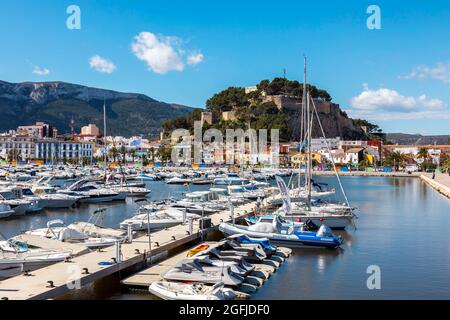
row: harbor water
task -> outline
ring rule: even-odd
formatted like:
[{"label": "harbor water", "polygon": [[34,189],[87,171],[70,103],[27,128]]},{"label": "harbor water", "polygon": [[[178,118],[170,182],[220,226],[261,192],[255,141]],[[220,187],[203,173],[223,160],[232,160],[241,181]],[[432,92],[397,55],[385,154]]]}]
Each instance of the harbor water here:
[{"label": "harbor water", "polygon": [[[344,238],[345,242],[341,250],[308,249],[295,250],[291,258],[253,295],[251,299],[450,299],[450,201],[417,178],[365,177],[341,177],[343,184],[352,205],[357,207],[356,230],[350,226],[347,231],[335,231]],[[132,198],[125,202],[97,205],[83,205],[77,208],[66,210],[47,210],[40,213],[0,221],[0,232],[8,238],[27,230],[45,227],[48,220],[61,219],[67,224],[76,221],[87,221],[92,213],[100,207],[107,209],[102,222],[103,226],[117,228],[121,221],[131,216],[137,210]],[[119,286],[119,274],[103,281],[102,285],[95,285],[76,298],[131,299],[156,299],[148,294],[130,291]],[[183,193],[206,189],[211,186],[193,185],[188,187],[177,185],[168,185],[163,182],[148,182],[147,187],[153,190],[149,198],[153,200],[171,197],[181,198]],[[367,269],[374,266],[380,270],[381,289],[369,289],[367,283],[369,276]],[[319,177],[315,180],[336,186],[336,179],[331,177]],[[337,195],[342,202],[343,195]]]}]

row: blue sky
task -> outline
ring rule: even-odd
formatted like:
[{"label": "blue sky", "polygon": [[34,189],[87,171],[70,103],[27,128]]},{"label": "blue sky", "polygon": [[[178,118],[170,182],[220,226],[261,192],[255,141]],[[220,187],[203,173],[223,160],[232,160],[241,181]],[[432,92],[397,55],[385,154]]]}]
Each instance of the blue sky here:
[{"label": "blue sky", "polygon": [[[308,55],[310,82],[329,91],[335,101],[352,116],[364,117],[378,124],[387,132],[399,132],[433,134],[450,134],[450,3],[446,0],[420,1],[259,1],[227,1],[220,4],[212,1],[98,1],[2,0],[0,7],[0,35],[2,44],[0,52],[0,79],[11,82],[59,80],[121,91],[140,92],[159,100],[201,107],[211,95],[229,86],[253,85],[262,80],[282,75],[283,68],[287,69],[287,77],[302,80],[302,54]],[[367,7],[373,3],[381,8],[381,30],[370,30],[366,27]],[[81,30],[70,30],[66,27],[67,7],[74,4],[81,8]]]}]

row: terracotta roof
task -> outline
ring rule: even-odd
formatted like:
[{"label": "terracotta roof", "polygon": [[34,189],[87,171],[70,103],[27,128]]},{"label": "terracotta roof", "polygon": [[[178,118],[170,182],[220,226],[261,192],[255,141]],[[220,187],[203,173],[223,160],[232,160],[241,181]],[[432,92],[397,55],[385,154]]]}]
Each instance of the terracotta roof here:
[{"label": "terracotta roof", "polygon": [[351,148],[347,150],[346,153],[358,153],[363,150],[365,149],[363,148]]}]

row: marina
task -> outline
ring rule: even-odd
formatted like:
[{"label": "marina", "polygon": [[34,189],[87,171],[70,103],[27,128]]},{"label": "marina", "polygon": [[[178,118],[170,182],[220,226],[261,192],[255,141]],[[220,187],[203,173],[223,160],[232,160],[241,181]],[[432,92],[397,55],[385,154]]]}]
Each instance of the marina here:
[{"label": "marina", "polygon": [[[432,285],[425,281],[415,281],[410,284],[422,292],[447,294],[446,269],[446,254],[437,248],[430,247],[437,241],[448,241],[448,224],[438,222],[446,221],[450,207],[448,200],[416,176],[400,177],[369,177],[347,176],[342,178],[344,186],[357,211],[356,230],[350,227],[345,231],[333,231],[344,239],[340,250],[327,252],[317,249],[294,249],[290,258],[268,279],[264,280],[264,286],[250,293],[251,299],[304,298],[336,297],[336,293],[326,292],[326,283],[340,283],[340,288],[350,288],[340,293],[345,298],[351,298],[355,295],[370,298],[381,297],[379,293],[365,288],[366,270],[367,266],[375,264],[383,266],[385,281],[406,281],[425,268],[435,281]],[[199,224],[193,223],[193,235],[187,235],[189,225],[178,225],[165,230],[151,232],[152,255],[158,256],[154,267],[146,268],[149,246],[148,237],[144,234],[134,238],[132,243],[122,243],[121,248],[123,259],[121,263],[111,263],[116,255],[114,246],[71,258],[71,262],[62,262],[15,277],[0,281],[1,296],[10,299],[54,299],[60,297],[70,298],[151,299],[153,295],[126,288],[142,287],[143,283],[160,280],[158,273],[163,270],[162,266],[168,266],[180,258],[180,253],[167,257],[167,252],[181,249],[183,253],[200,241]],[[128,197],[125,201],[94,204],[87,203],[71,209],[49,209],[37,213],[3,219],[0,226],[0,232],[7,237],[15,236],[23,231],[45,227],[49,220],[64,219],[66,224],[78,221],[88,221],[93,212],[101,208],[105,209],[101,226],[116,229],[120,222],[134,214],[139,208],[137,200]],[[144,186],[152,191],[147,197],[151,202],[175,197],[182,199],[186,193],[208,190],[212,185],[172,185],[169,190],[165,181],[148,181]],[[315,290],[296,292],[287,290],[282,294],[273,295],[277,287],[297,280],[291,275],[298,274],[297,270],[307,270],[311,277],[306,279],[300,274],[303,284]],[[125,279],[107,280],[120,283],[112,292],[104,292],[98,285],[91,287],[95,283],[127,269],[137,270]],[[80,266],[80,273],[87,269],[88,274],[80,274],[82,289],[73,291],[67,288],[67,268],[72,265]],[[234,207],[236,223],[255,210],[256,201]],[[215,231],[222,221],[232,221],[230,210],[208,215]],[[396,293],[391,286],[383,287],[383,294],[395,298],[421,297],[421,294],[408,292]],[[405,238],[406,234],[419,231],[414,226],[422,224],[421,232],[430,232],[428,242]],[[338,188],[333,177],[317,176],[317,180]],[[381,238],[397,239],[395,247],[380,243]],[[404,277],[394,270],[407,262],[411,270],[402,272]],[[400,251],[403,257],[397,264],[393,260]],[[260,204],[263,209],[269,204],[270,196]],[[151,271],[151,278],[141,277],[147,271]],[[421,253],[423,259],[415,260],[416,253]],[[43,239],[47,247],[53,241]],[[384,253],[380,257],[374,253],[380,250]],[[436,267],[426,267],[431,260]],[[34,244],[28,237],[21,240]],[[381,204],[373,199],[384,198]],[[289,177],[284,177],[285,182],[289,183]],[[271,185],[276,186],[275,181],[271,179]],[[343,197],[338,193],[335,198]],[[209,232],[205,231],[205,240]],[[99,262],[106,263],[100,267]],[[341,270],[337,275],[335,270]],[[410,263],[408,259],[416,261]]]},{"label": "marina", "polygon": [[[347,317],[355,316],[353,305],[387,314],[382,304],[399,305],[400,312],[437,311],[439,303],[423,309],[419,300],[450,300],[450,41],[450,1],[312,1],[262,2],[240,1],[170,2],[85,0],[73,2],[3,0],[0,12],[2,43],[0,70],[0,306],[12,308],[11,314],[30,312],[30,316],[95,315],[102,318],[150,316],[161,313],[164,317],[178,319],[224,318],[269,319],[306,315],[328,318],[344,312]],[[34,306],[20,309],[17,303]]]}]

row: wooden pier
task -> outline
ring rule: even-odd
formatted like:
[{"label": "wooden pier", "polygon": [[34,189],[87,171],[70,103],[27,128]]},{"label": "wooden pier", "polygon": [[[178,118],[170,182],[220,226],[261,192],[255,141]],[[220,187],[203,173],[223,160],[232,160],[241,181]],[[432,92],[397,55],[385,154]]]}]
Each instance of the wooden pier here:
[{"label": "wooden pier", "polygon": [[[231,221],[230,211],[226,210],[207,216],[211,219],[212,225],[211,229],[200,230],[198,223],[194,223],[192,233],[189,234],[187,225],[179,225],[163,230],[151,233],[151,254],[149,254],[149,237],[145,235],[133,240],[132,243],[125,243],[121,245],[121,261],[115,263],[116,251],[115,246],[74,257],[69,261],[57,263],[28,273],[0,281],[0,300],[53,299],[74,290],[94,282],[100,279],[131,267],[139,265],[158,255],[198,239],[209,232],[217,229],[218,225],[224,221]],[[241,219],[254,210],[257,203],[253,202],[234,208],[234,216],[236,220]]]}]

